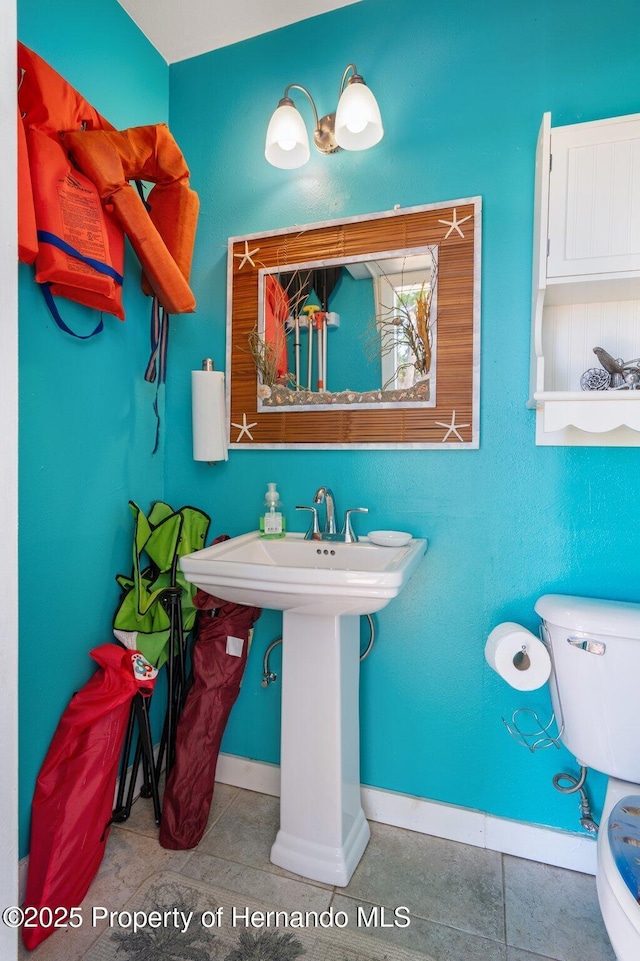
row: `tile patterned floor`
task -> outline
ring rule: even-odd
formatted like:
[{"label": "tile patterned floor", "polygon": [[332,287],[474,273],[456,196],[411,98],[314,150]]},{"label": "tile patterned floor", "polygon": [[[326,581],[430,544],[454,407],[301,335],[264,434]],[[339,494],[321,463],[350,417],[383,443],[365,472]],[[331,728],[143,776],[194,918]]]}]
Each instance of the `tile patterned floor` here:
[{"label": "tile patterned floor", "polygon": [[[423,952],[435,961],[615,961],[598,908],[594,878],[529,861],[372,822],[371,841],[349,885],[343,889],[308,881],[269,863],[269,850],[278,826],[278,799],[217,783],[207,833],[195,851],[169,852],[160,847],[149,801],[137,800],[129,821],[112,829],[103,863],[82,909],[88,917],[91,905],[103,905],[114,911],[122,908],[144,880],[169,870],[287,910],[323,910],[331,906],[355,919],[360,904],[369,912],[373,905],[385,907],[387,921],[397,906],[408,905],[412,921],[407,928],[375,928],[375,934],[406,948]],[[57,932],[32,953],[20,949],[19,961],[80,961],[105,928],[101,926]]]}]

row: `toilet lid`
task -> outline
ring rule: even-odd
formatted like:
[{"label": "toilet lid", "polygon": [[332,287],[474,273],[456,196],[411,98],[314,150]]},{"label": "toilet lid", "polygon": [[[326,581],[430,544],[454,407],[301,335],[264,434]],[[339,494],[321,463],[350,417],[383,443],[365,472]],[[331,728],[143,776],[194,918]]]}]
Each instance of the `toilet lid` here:
[{"label": "toilet lid", "polygon": [[610,848],[617,868],[628,889],[637,901],[640,897],[640,795],[632,795],[624,798],[616,804],[610,815],[608,825],[608,833]]}]

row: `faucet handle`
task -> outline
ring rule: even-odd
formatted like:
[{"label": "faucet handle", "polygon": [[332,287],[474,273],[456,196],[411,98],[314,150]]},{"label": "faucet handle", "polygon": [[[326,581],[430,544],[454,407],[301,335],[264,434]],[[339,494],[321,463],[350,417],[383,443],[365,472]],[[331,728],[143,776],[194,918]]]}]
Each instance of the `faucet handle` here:
[{"label": "faucet handle", "polygon": [[346,510],[343,531],[345,543],[353,543],[358,541],[358,537],[353,530],[351,519],[351,514],[356,513],[368,513],[368,508],[359,507]]},{"label": "faucet handle", "polygon": [[318,512],[315,506],[296,505],[295,509],[301,511],[308,511],[312,512],[312,516],[311,523],[305,535],[305,539],[319,539],[320,533],[318,519]]}]

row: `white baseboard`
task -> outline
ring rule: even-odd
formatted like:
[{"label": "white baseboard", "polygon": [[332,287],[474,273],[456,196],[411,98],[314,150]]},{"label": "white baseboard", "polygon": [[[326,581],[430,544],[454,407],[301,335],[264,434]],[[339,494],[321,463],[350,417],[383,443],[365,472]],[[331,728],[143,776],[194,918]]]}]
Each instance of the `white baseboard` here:
[{"label": "white baseboard", "polygon": [[[498,817],[458,806],[362,785],[362,802],[365,814],[368,819],[449,840],[457,841],[499,852],[583,873],[596,875],[596,841],[590,836]],[[217,762],[216,781],[258,792],[278,796],[280,792],[279,766],[222,753]]]},{"label": "white baseboard", "polygon": [[[399,827],[440,838],[456,841],[510,855],[592,875],[596,874],[596,843],[590,836],[498,817],[458,806],[362,785],[362,803],[366,817],[370,820]],[[216,780],[222,783],[278,797],[280,793],[280,766],[221,753],[217,763]],[[26,856],[19,863],[20,904],[24,899],[28,860]],[[136,785],[136,797],[140,785]]]}]

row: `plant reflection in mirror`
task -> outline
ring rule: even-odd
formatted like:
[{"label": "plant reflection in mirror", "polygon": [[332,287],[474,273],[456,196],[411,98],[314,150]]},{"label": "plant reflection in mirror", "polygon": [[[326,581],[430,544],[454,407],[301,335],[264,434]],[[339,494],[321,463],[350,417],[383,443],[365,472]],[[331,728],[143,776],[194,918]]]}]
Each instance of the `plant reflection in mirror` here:
[{"label": "plant reflection in mirror", "polygon": [[266,342],[256,325],[248,336],[248,350],[254,362],[261,386],[270,387],[277,383],[280,351],[280,344],[271,342]]},{"label": "plant reflection in mirror", "polygon": [[387,370],[391,369],[392,373],[384,379],[383,389],[393,388],[404,389],[427,377],[431,369],[433,354],[436,317],[434,303],[437,280],[437,259],[433,255],[429,278],[416,283],[413,278],[405,283],[402,274],[390,277],[383,274],[380,280],[381,290],[377,306],[378,312],[367,331],[365,349],[370,360],[387,358]]}]

